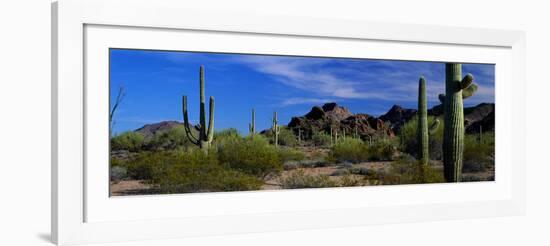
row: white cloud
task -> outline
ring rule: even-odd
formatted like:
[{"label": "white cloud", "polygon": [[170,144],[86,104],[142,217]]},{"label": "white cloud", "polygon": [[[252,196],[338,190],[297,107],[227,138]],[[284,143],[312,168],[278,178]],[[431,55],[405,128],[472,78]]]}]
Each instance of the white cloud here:
[{"label": "white cloud", "polygon": [[288,98],[282,99],[279,106],[289,106],[303,104],[321,104],[329,102],[333,102],[338,101],[338,99],[330,98],[301,98],[297,97],[295,98]]}]

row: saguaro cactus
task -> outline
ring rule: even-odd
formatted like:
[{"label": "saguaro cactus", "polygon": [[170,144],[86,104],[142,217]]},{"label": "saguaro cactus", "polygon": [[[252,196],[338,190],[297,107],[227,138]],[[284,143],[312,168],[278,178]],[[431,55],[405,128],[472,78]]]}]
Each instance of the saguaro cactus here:
[{"label": "saguaro cactus", "polygon": [[279,127],[277,117],[277,113],[275,110],[273,116],[272,132],[274,136],[274,144],[277,148],[278,144],[278,136],[280,132],[280,125]]},{"label": "saguaro cactus", "polygon": [[249,131],[251,136],[255,135],[255,110],[253,107],[252,112],[252,116],[251,123],[249,123]]},{"label": "saguaro cactus", "polygon": [[477,90],[477,85],[473,84],[473,76],[469,73],[462,79],[462,68],[461,64],[453,63],[448,63],[445,65],[446,81],[445,87],[446,89],[446,94],[440,94],[438,99],[443,103],[444,113],[444,126],[443,153],[444,175],[447,182],[460,182],[461,178],[463,162],[464,138],[464,123],[463,100],[473,95]]},{"label": "saguaro cactus", "polygon": [[428,130],[427,104],[426,87],[426,83],[425,79],[422,75],[419,80],[418,105],[418,114],[417,121],[418,119],[417,130],[418,154],[418,159],[420,162],[420,164],[425,166],[428,165],[429,159],[429,134],[434,133],[437,129],[439,125],[439,120],[436,118]]},{"label": "saguaro cactus", "polygon": [[418,153],[418,159],[422,165],[427,165],[429,160],[429,138],[428,131],[427,108],[426,85],[427,84],[423,76],[419,80],[418,103],[418,118],[417,131]]},{"label": "saguaro cactus", "polygon": [[184,126],[187,138],[194,144],[200,147],[201,149],[206,150],[209,148],[213,139],[214,129],[214,97],[210,96],[209,107],[209,120],[208,131],[206,128],[205,98],[204,81],[204,67],[200,65],[200,117],[200,121],[199,125],[195,126],[199,133],[198,137],[194,136],[190,128],[188,113],[187,102],[187,96],[183,96],[183,103]]}]

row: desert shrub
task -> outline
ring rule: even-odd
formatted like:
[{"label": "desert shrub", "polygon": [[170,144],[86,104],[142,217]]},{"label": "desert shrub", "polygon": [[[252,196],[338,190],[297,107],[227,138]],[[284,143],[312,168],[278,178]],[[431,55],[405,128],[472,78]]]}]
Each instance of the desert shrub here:
[{"label": "desert shrub", "polygon": [[481,172],[486,170],[492,165],[494,165],[494,133],[490,132],[491,133],[483,133],[482,137],[483,141],[480,143],[478,134],[469,134],[465,135],[464,145],[463,168],[463,172]]},{"label": "desert shrub", "polygon": [[[413,117],[400,128],[398,135],[400,150],[413,156],[418,156],[417,130],[417,116]],[[443,120],[440,120],[439,126],[434,133],[429,135],[429,149],[430,159],[442,159],[443,127]],[[435,118],[432,116],[428,116],[428,126],[431,126]]]},{"label": "desert shrub", "polygon": [[125,167],[119,166],[114,166],[110,168],[110,180],[114,182],[118,182],[127,178],[127,170]]},{"label": "desert shrub", "polygon": [[360,175],[366,176],[373,177],[376,175],[376,171],[372,169],[365,167],[352,167],[349,171],[351,174]]},{"label": "desert shrub", "polygon": [[330,164],[330,163],[323,159],[307,159],[305,160],[299,161],[299,166],[305,168],[324,167],[329,166]]},{"label": "desert shrub", "polygon": [[286,161],[288,162],[284,162],[283,166],[283,170],[292,170],[296,169],[300,167],[298,161]]},{"label": "desert shrub", "polygon": [[462,175],[461,182],[472,182],[489,181],[494,181],[494,175],[488,176],[486,177],[474,175],[470,175],[466,174],[467,175]]},{"label": "desert shrub", "polygon": [[352,175],[348,174],[344,174],[340,179],[338,183],[339,186],[343,187],[362,186],[367,184],[366,179],[361,179],[357,178]]},{"label": "desert shrub", "polygon": [[315,146],[326,147],[330,146],[331,144],[331,136],[323,132],[317,132],[312,136],[312,140]]},{"label": "desert shrub", "polygon": [[396,150],[392,141],[388,139],[383,139],[385,140],[381,140],[377,141],[371,145],[367,148],[368,154],[368,158],[369,160],[378,161],[383,161],[392,160],[393,156],[396,151]]},{"label": "desert shrub", "polygon": [[391,166],[388,172],[384,174],[384,177],[382,177],[382,182],[385,184],[413,184],[434,183],[438,183],[445,182],[443,175],[443,171],[435,168],[429,165],[427,166],[420,165],[414,157],[404,155],[406,156],[402,156],[397,161],[392,162]]},{"label": "desert shrub", "polygon": [[141,134],[136,132],[130,131],[126,131],[128,132],[125,132],[115,136],[115,137],[111,138],[111,150],[126,150],[130,151],[135,152],[140,150],[144,143],[144,136]]},{"label": "desert shrub", "polygon": [[283,168],[283,163],[280,158],[277,150],[274,146],[270,145],[264,137],[257,135],[244,139],[235,137],[226,139],[225,141],[217,146],[218,152],[218,158],[221,163],[226,164],[231,168],[247,174],[262,178],[264,178],[269,175],[279,173]]},{"label": "desert shrub", "polygon": [[332,146],[328,157],[327,157],[329,161],[348,162],[358,163],[359,162],[368,160],[369,156],[367,145],[363,143],[363,141],[356,139],[351,138],[347,138],[340,141]]},{"label": "desert shrub", "polygon": [[183,151],[176,153],[169,153],[165,152],[161,154],[155,153],[156,161],[153,165],[152,172],[152,183],[158,186],[162,193],[208,192],[217,191],[231,191],[258,190],[264,182],[250,175],[234,170],[229,169],[218,162],[215,150],[207,153],[197,149]]},{"label": "desert shrub", "polygon": [[[146,149],[155,151],[168,150],[172,150],[180,148],[189,147],[193,145],[186,136],[185,129],[183,125],[178,125],[166,131],[159,131],[155,133],[150,140],[146,143]],[[198,131],[191,129],[193,136],[198,136]]]},{"label": "desert shrub", "polygon": [[130,160],[126,161],[122,166],[127,169],[127,175],[133,179],[142,180],[151,180],[153,177],[153,173],[163,166],[173,165],[175,163],[179,161],[179,160],[175,152],[169,151],[157,151],[155,152],[143,151]]},{"label": "desert shrub", "polygon": [[214,134],[214,141],[222,141],[227,138],[241,138],[241,136],[237,129],[233,128],[227,128],[229,129],[225,129],[218,131],[217,130]]},{"label": "desert shrub", "polygon": [[323,175],[310,175],[306,174],[303,170],[299,170],[291,172],[287,177],[283,177],[281,181],[282,187],[285,189],[313,188],[332,187],[338,186],[337,182],[330,180],[329,176]]},{"label": "desert shrub", "polygon": [[110,164],[111,167],[117,166],[121,166],[125,165],[126,161],[122,160],[123,159],[113,157],[111,153]]},{"label": "desert shrub", "polygon": [[[288,146],[291,147],[296,146],[298,142],[297,137],[288,127],[280,126],[280,131],[278,137],[278,145]],[[269,138],[269,143],[274,144],[274,137],[273,133],[270,128],[263,134],[268,140]]]},{"label": "desert shrub", "polygon": [[290,148],[280,146],[282,147],[277,148],[277,152],[279,156],[279,158],[282,162],[293,161],[300,161],[305,159],[305,156],[303,152]]}]

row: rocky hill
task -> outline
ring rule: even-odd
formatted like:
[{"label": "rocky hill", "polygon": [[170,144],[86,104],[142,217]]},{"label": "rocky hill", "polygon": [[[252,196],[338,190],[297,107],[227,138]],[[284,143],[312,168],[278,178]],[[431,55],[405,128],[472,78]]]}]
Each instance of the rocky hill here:
[{"label": "rocky hill", "polygon": [[[475,106],[464,108],[465,128],[467,133],[471,133],[478,132],[481,126],[483,131],[493,131],[495,128],[495,103],[482,103]],[[380,117],[382,120],[390,122],[393,130],[397,132],[402,125],[416,115],[417,110],[413,109],[404,109],[399,106],[395,105],[388,112]],[[443,112],[442,105],[437,105],[428,110],[428,115],[439,117],[443,117]]]},{"label": "rocky hill", "polygon": [[[314,106],[305,116],[293,117],[288,126],[291,129],[297,134],[299,128],[307,139],[315,133],[321,131],[326,133],[330,133],[330,129],[338,129],[339,134],[343,134],[344,130],[350,136],[357,134],[364,139],[369,136],[385,136],[393,137],[405,123],[417,115],[417,109],[407,109],[397,105],[392,106],[388,112],[378,117],[362,113],[354,114],[344,107],[340,106],[335,103],[328,103],[321,106]],[[494,130],[494,115],[495,103],[482,103],[473,107],[467,107],[464,109],[465,119],[465,126],[466,132],[471,133],[478,132],[480,128],[484,131],[490,131]],[[427,111],[429,115],[440,117],[443,115],[442,105],[438,105]]]},{"label": "rocky hill", "polygon": [[181,126],[185,125],[181,122],[175,121],[164,121],[152,124],[147,124],[136,130],[134,131],[141,134],[146,138],[144,139],[149,139],[151,138],[157,133],[165,132],[177,126]]},{"label": "rocky hill", "polygon": [[362,138],[375,135],[385,135],[393,137],[394,135],[390,125],[379,118],[371,116],[367,114],[353,114],[347,108],[340,106],[335,103],[327,103],[322,106],[314,106],[305,116],[293,117],[287,126],[296,133],[301,130],[305,138],[308,139],[318,132],[324,132],[329,135],[331,130],[338,131],[338,133],[341,137],[344,133],[349,136],[353,136],[356,134]]},{"label": "rocky hill", "polygon": [[[379,117],[377,117],[362,113],[353,114],[349,109],[332,102],[319,106],[315,106],[306,114],[302,116],[293,117],[287,126],[297,135],[300,129],[305,139],[310,139],[315,133],[322,132],[330,134],[331,129],[338,132],[341,137],[344,133],[348,136],[353,136],[357,135],[365,140],[370,136],[384,136],[393,137],[405,123],[413,118],[417,114],[417,109],[407,109],[397,105],[392,106],[389,111]],[[495,103],[482,103],[473,107],[468,107],[464,109],[465,119],[465,128],[467,133],[475,133],[479,132],[480,128],[484,131],[492,131],[495,127]],[[183,126],[183,122],[173,121],[165,121],[157,123],[145,125],[135,131],[144,135],[145,139],[149,139],[157,133],[167,131],[177,126]],[[428,110],[428,114],[437,117],[442,117],[442,106],[438,105]]]}]

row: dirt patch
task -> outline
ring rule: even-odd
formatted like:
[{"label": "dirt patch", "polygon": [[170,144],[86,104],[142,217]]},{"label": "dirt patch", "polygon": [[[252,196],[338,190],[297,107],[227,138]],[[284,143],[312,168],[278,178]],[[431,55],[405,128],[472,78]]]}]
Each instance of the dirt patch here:
[{"label": "dirt patch", "polygon": [[[323,175],[328,176],[331,180],[335,181],[339,181],[344,177],[340,175],[332,175],[337,171],[342,169],[357,168],[365,168],[375,170],[383,170],[388,169],[392,162],[386,161],[381,162],[364,162],[352,165],[347,167],[340,165],[336,165],[324,167],[299,168],[291,170],[285,170],[278,176],[271,177],[266,180],[264,185],[262,186],[262,190],[267,190],[282,189],[281,180],[287,177],[294,172],[299,171],[303,171],[305,175],[318,176]],[[365,177],[361,175],[348,175],[347,178],[358,179],[362,179]]]},{"label": "dirt patch", "polygon": [[111,196],[137,195],[144,194],[148,194],[152,193],[152,189],[151,185],[147,184],[142,180],[122,180],[124,181],[115,182],[111,182],[110,185],[110,190]]}]

